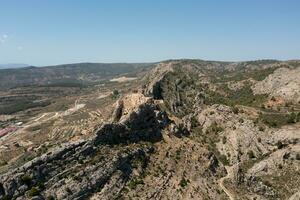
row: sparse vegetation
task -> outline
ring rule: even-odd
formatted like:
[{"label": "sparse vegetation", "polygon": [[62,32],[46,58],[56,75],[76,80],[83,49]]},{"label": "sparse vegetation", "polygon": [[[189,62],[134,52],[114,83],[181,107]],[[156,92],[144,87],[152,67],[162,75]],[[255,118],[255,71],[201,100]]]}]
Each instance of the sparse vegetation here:
[{"label": "sparse vegetation", "polygon": [[[218,92],[211,91],[207,91],[208,93],[208,97],[205,102],[205,103],[210,105],[215,104],[222,104],[234,107],[237,105],[255,106],[259,106],[260,105],[267,99],[267,95],[254,95],[252,90],[249,84],[246,84],[245,86],[240,89],[236,91],[231,90],[227,87],[223,85],[221,89],[221,90],[225,91],[226,95],[222,94]],[[236,108],[232,111],[237,112],[239,111]]]},{"label": "sparse vegetation", "polygon": [[144,181],[142,179],[134,178],[130,180],[128,184],[128,187],[132,190],[136,188],[139,184],[144,184]]},{"label": "sparse vegetation", "polygon": [[23,99],[25,100],[19,100],[12,102],[11,102],[7,104],[1,105],[1,101],[0,104],[0,114],[4,114],[6,115],[13,114],[20,111],[26,110],[31,108],[40,107],[44,107],[50,105],[51,102],[49,101],[38,102],[34,102],[29,100]]},{"label": "sparse vegetation", "polygon": [[209,133],[213,133],[218,134],[220,132],[224,131],[224,128],[220,126],[215,122],[213,122],[209,128],[208,128],[206,132]]},{"label": "sparse vegetation", "polygon": [[290,124],[298,122],[300,119],[300,115],[298,112],[297,114],[293,112],[294,113],[286,114],[281,113],[275,114],[261,114],[259,118],[262,122],[271,127],[280,127],[287,124]]}]

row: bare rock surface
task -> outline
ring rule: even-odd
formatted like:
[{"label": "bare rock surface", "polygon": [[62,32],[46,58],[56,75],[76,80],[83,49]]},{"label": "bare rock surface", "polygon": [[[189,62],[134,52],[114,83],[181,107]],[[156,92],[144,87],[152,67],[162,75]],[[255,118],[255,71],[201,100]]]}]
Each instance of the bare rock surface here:
[{"label": "bare rock surface", "polygon": [[252,88],[255,94],[270,94],[270,96],[279,97],[289,101],[298,102],[300,101],[300,67],[296,67],[298,68],[280,68],[274,71],[274,73],[269,75],[267,78],[262,81],[255,84]]}]

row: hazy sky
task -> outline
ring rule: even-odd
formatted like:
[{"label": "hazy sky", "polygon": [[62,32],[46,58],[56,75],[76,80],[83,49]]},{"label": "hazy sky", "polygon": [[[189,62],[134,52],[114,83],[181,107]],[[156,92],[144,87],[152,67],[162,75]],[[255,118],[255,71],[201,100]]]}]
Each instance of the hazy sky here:
[{"label": "hazy sky", "polygon": [[248,60],[268,58],[281,59],[300,59],[300,0],[294,0],[159,0],[25,0],[0,0],[0,63],[25,63],[35,65],[48,65],[64,63],[85,62],[147,62],[175,58],[194,58],[216,60]]}]

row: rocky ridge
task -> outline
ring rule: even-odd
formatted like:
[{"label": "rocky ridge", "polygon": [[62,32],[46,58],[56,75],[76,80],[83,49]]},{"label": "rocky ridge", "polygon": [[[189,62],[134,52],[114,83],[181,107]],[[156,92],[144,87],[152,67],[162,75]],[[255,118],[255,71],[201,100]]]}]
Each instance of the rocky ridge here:
[{"label": "rocky ridge", "polygon": [[[293,118],[287,119],[288,125],[277,128],[276,122],[269,122],[279,116],[296,116],[295,109],[299,111],[298,97],[300,93],[298,80],[299,74],[299,62],[295,61],[279,62],[275,61],[263,63],[258,65],[254,62],[246,63],[222,63],[223,67],[219,67],[220,72],[214,71],[213,74],[223,73],[221,83],[213,81],[214,77],[210,75],[211,71],[217,68],[202,65],[196,62],[189,61],[177,62],[172,61],[166,65],[167,72],[161,69],[162,65],[157,67],[161,73],[157,80],[156,84],[150,84],[147,90],[150,95],[152,91],[159,91],[155,97],[163,100],[169,114],[175,115],[178,119],[190,133],[189,137],[199,141],[216,155],[217,160],[222,162],[222,164],[230,166],[227,171],[232,174],[224,181],[225,192],[231,191],[235,199],[283,199],[296,196],[299,189],[299,154],[300,129]],[[271,110],[261,111],[257,106],[263,107],[265,103],[269,101],[286,105],[285,112],[280,112]],[[228,83],[244,83],[238,88],[233,89],[233,100],[229,95],[231,90],[223,86]],[[252,98],[256,98],[262,103],[247,101]],[[247,94],[245,102],[238,94]],[[282,179],[289,183],[284,188]],[[293,101],[291,109],[286,106]],[[239,75],[240,71],[248,75]],[[256,96],[262,94],[266,96]],[[218,96],[223,96],[220,100]],[[282,117],[281,121],[286,120]],[[273,118],[264,118],[264,116]],[[206,82],[208,85],[202,84]]]},{"label": "rocky ridge", "polygon": [[[96,135],[92,139],[64,145],[64,146],[53,150],[31,161],[16,169],[0,176],[0,197],[4,199],[16,198],[17,199],[26,199],[32,197],[36,199],[54,198],[55,199],[81,199],[86,198],[100,190],[100,193],[96,196],[106,199],[117,196],[119,191],[117,189],[114,194],[107,188],[116,185],[125,183],[132,172],[132,164],[133,160],[141,161],[140,165],[144,164],[142,161],[147,159],[148,155],[152,150],[151,144],[146,142],[160,141],[162,137],[161,130],[167,125],[168,121],[166,116],[158,110],[155,104],[150,100],[144,103],[136,105],[136,109],[123,118],[121,122],[116,122],[104,124],[100,129],[96,131]],[[117,148],[117,146],[124,143],[125,148]]]},{"label": "rocky ridge", "polygon": [[[35,159],[16,169],[0,176],[0,197],[23,199],[119,199],[268,199],[295,199],[299,194],[300,131],[297,115],[298,104],[296,100],[292,107],[272,109],[263,107],[276,94],[277,87],[282,88],[298,84],[296,76],[281,75],[282,72],[297,73],[299,68],[290,66],[298,62],[259,61],[238,63],[216,62],[192,60],[175,60],[160,63],[149,72],[143,81],[147,83],[142,89],[144,94],[138,92],[125,95],[118,101],[110,122],[105,124],[98,130],[93,138],[64,146]],[[267,121],[276,119],[289,116],[287,122],[280,125]],[[298,87],[293,87],[291,94],[283,103],[298,95]],[[270,89],[259,93],[257,88],[268,86]],[[230,83],[239,87],[227,87]]]}]

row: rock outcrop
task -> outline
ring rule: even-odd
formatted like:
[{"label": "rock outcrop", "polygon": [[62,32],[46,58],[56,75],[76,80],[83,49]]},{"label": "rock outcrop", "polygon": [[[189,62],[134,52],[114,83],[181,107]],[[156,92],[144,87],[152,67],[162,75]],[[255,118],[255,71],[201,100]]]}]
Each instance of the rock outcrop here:
[{"label": "rock outcrop", "polygon": [[157,64],[157,66],[150,71],[150,72],[145,78],[148,83],[146,88],[144,92],[147,96],[151,96],[155,99],[160,99],[162,98],[161,93],[161,86],[160,84],[166,74],[173,71],[173,66],[174,62],[171,62],[167,63],[161,63]]},{"label": "rock outcrop", "polygon": [[255,84],[252,88],[255,94],[269,94],[270,96],[279,97],[284,99],[287,101],[296,102],[296,103],[300,101],[300,67],[295,67],[297,68],[280,68],[276,70],[265,79]]},{"label": "rock outcrop", "polygon": [[[88,140],[65,145],[60,148],[51,151],[26,163],[18,168],[0,176],[0,198],[8,198],[25,199],[33,197],[37,199],[83,199],[91,196],[97,193],[97,197],[101,199],[109,197],[115,198],[119,195],[116,189],[107,196],[109,188],[113,188],[116,185],[121,188],[125,184],[133,169],[132,165],[134,160],[147,160],[148,155],[152,152],[151,142],[162,140],[161,130],[167,125],[169,121],[166,115],[160,111],[153,101],[148,101],[137,105],[125,117],[119,113],[118,114],[121,121],[109,123],[105,124],[96,132],[96,136]],[[150,143],[141,143],[142,141]]]}]

